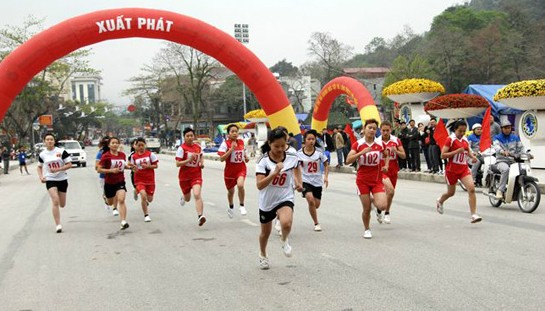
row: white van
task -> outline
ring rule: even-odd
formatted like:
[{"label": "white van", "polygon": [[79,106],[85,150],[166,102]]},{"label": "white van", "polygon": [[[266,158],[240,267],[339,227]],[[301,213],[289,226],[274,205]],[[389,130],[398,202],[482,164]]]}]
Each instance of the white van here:
[{"label": "white van", "polygon": [[151,151],[157,153],[157,154],[160,153],[161,143],[159,138],[153,137],[147,137],[145,138],[146,144],[146,148]]},{"label": "white van", "polygon": [[71,156],[72,164],[76,164],[78,167],[81,166],[86,167],[86,153],[83,149],[83,148],[78,141],[74,140],[62,140],[58,142],[60,147],[65,149],[70,155]]}]

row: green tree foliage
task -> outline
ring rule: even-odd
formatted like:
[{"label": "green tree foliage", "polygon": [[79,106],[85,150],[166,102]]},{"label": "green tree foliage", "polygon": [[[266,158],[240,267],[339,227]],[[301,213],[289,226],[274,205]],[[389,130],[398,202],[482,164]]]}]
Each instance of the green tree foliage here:
[{"label": "green tree foliage", "polygon": [[292,77],[297,75],[299,71],[297,67],[292,64],[291,62],[287,62],[286,59],[283,59],[268,69],[273,73],[277,73],[281,76],[288,76]]}]

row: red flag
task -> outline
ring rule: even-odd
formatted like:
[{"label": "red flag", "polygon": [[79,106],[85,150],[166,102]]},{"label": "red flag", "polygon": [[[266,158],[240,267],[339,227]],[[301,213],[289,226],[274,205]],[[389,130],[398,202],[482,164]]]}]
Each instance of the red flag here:
[{"label": "red flag", "polygon": [[349,137],[351,144],[355,143],[357,140],[357,139],[350,125],[350,124],[347,123],[344,129],[344,130],[347,134]]},{"label": "red flag", "polygon": [[445,125],[442,119],[440,119],[436,126],[435,131],[433,136],[438,146],[442,149],[449,135]]},{"label": "red flag", "polygon": [[482,152],[489,148],[492,144],[491,129],[490,125],[491,111],[491,107],[489,106],[486,111],[481,126],[482,124],[482,133],[481,135],[479,148],[481,152]]}]

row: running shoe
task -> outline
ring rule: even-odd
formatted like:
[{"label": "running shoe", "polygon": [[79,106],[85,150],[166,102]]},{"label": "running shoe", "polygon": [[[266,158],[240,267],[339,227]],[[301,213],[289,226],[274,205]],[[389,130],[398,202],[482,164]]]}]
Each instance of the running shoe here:
[{"label": "running shoe", "polygon": [[482,217],[477,214],[473,214],[471,217],[471,223],[477,223],[481,221],[482,221]]},{"label": "running shoe", "polygon": [[119,212],[117,208],[113,208],[112,214],[114,215],[112,216],[119,216]]},{"label": "running shoe", "polygon": [[56,233],[61,233],[62,231],[62,224],[61,226],[60,224],[56,226]]},{"label": "running shoe", "polygon": [[135,188],[133,191],[133,198],[136,202],[138,199],[138,194]]},{"label": "running shoe", "polygon": [[268,270],[269,268],[269,261],[268,257],[264,257],[260,255],[259,260],[259,268],[262,270]]},{"label": "running shoe", "polygon": [[276,218],[275,221],[275,227],[274,227],[276,231],[277,231],[279,235],[282,235],[281,226],[280,222],[278,218]]},{"label": "running shoe", "polygon": [[314,224],[314,231],[319,232],[323,231],[322,230],[321,226],[320,224],[316,224],[315,226]]},{"label": "running shoe", "polygon": [[371,239],[373,237],[372,234],[371,230],[367,229],[369,230],[365,230],[363,236],[366,239]]},{"label": "running shoe", "polygon": [[234,216],[234,208],[232,208],[228,207],[227,211],[227,215],[228,213],[229,218],[233,218]]},{"label": "running shoe", "polygon": [[149,215],[147,215],[144,217],[144,221],[147,222],[151,222],[151,219]]},{"label": "running shoe", "polygon": [[239,207],[241,215],[243,216],[247,215],[247,211],[245,207],[244,206],[240,206],[240,209]]},{"label": "running shoe", "polygon": [[503,198],[503,192],[501,190],[497,190],[495,197],[498,200],[502,200]]},{"label": "running shoe", "polygon": [[106,211],[107,212],[111,212],[111,206],[107,204],[104,204],[104,208]]},{"label": "running shoe", "polygon": [[439,202],[439,199],[437,199],[436,204],[436,209],[439,214],[443,214],[444,211],[443,204]]},{"label": "running shoe", "polygon": [[378,212],[380,211],[377,208],[376,210],[376,214],[378,223],[381,224],[383,223],[383,214]]},{"label": "running shoe", "polygon": [[389,214],[385,214],[387,215],[384,215],[384,219],[383,220],[385,224],[391,224],[391,219]]},{"label": "running shoe", "polygon": [[184,197],[181,197],[180,202],[179,202],[182,207],[185,205],[186,201],[185,202]]},{"label": "running shoe", "polygon": [[198,219],[198,226],[202,226],[206,221],[206,217],[203,215],[201,215]]},{"label": "running shoe", "polygon": [[122,221],[120,227],[121,230],[125,230],[125,229],[129,228],[129,226],[128,222],[124,221]]},{"label": "running shoe", "polygon": [[283,252],[286,257],[291,257],[292,255],[292,248],[287,238],[282,244],[282,248]]}]

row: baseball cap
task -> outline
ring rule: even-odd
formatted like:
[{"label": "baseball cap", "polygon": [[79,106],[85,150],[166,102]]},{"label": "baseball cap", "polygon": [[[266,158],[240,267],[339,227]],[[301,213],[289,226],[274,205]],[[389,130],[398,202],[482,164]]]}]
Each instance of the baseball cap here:
[{"label": "baseball cap", "polygon": [[501,122],[501,127],[512,126],[511,122],[507,119],[503,120]]}]

